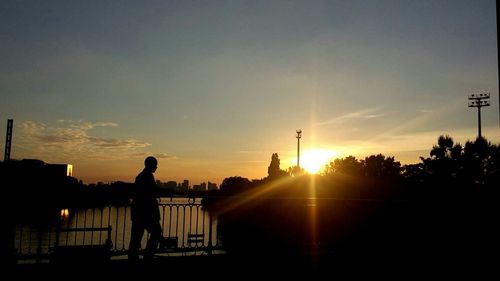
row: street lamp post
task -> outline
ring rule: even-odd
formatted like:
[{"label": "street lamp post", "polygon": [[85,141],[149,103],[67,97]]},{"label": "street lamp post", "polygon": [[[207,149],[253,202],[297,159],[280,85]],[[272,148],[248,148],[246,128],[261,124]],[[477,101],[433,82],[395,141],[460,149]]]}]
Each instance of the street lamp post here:
[{"label": "street lamp post", "polygon": [[300,140],[302,132],[300,129],[296,131],[297,135],[296,137],[297,139],[297,167],[300,168]]},{"label": "street lamp post", "polygon": [[481,93],[477,94],[470,94],[468,97],[469,102],[468,106],[471,107],[477,107],[478,109],[478,138],[482,138],[481,129],[481,107],[490,106],[489,100],[490,96],[490,93]]}]

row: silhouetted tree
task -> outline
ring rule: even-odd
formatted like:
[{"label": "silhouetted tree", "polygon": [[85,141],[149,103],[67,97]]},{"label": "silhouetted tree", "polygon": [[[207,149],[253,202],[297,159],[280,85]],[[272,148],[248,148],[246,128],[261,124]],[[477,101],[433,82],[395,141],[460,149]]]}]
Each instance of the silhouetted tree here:
[{"label": "silhouetted tree", "polygon": [[370,178],[379,179],[387,179],[391,178],[395,179],[401,175],[401,166],[400,162],[394,160],[394,157],[386,157],[381,154],[376,155],[372,155],[368,157],[361,161],[362,166],[363,164],[364,175]]},{"label": "silhouetted tree", "polygon": [[224,179],[220,186],[220,188],[221,192],[226,193],[232,193],[239,192],[251,186],[251,183],[249,179],[238,176],[232,176],[234,177],[229,177]]},{"label": "silhouetted tree", "polygon": [[425,170],[424,172],[425,167],[423,163],[418,163],[416,164],[408,164],[403,166],[402,169],[402,174],[405,180],[409,182],[421,183],[426,180],[425,174],[426,176]]},{"label": "silhouetted tree", "polygon": [[439,136],[437,144],[430,150],[430,157],[425,158],[421,157],[422,164],[410,165],[405,166],[404,174],[407,185],[424,190],[428,191],[427,195],[432,194],[442,197],[459,196],[463,197],[478,193],[480,189],[489,189],[490,193],[494,185],[499,183],[500,172],[500,162],[498,146],[492,144],[483,138],[478,138],[474,141],[469,141],[463,146],[454,142],[450,136]]},{"label": "silhouetted tree", "polygon": [[287,172],[283,170],[280,169],[280,161],[279,157],[277,153],[273,153],[272,156],[270,164],[268,168],[268,178],[271,179],[276,179],[280,177],[288,175],[287,174]]},{"label": "silhouetted tree", "polygon": [[475,185],[482,185],[482,186],[490,184],[497,183],[500,176],[500,153],[498,145],[493,145],[484,138],[478,138],[473,142],[467,141],[463,153],[464,160],[463,173],[464,180],[468,180]]},{"label": "silhouetted tree", "polygon": [[305,170],[302,168],[296,165],[295,166],[289,167],[287,170],[287,174],[293,176],[300,176],[305,174]]},{"label": "silhouetted tree", "polygon": [[450,136],[446,135],[444,136],[440,135],[438,139],[438,144],[433,146],[432,150],[430,151],[430,155],[432,158],[440,160],[441,159],[447,159],[456,158],[460,156],[461,152],[461,146],[458,144],[455,145],[453,140]]},{"label": "silhouetted tree", "polygon": [[442,182],[456,179],[459,171],[463,165],[462,160],[462,147],[459,143],[455,144],[452,138],[446,135],[447,136],[439,136],[437,145],[434,145],[430,153],[430,157],[426,158],[420,158],[424,166],[422,177],[426,177],[425,174],[427,174],[428,178],[434,181],[438,181]]},{"label": "silhouetted tree", "polygon": [[363,168],[363,164],[359,161],[353,156],[349,156],[345,158],[336,159],[332,162],[325,166],[324,173],[326,175],[345,175],[358,176],[362,175]]}]

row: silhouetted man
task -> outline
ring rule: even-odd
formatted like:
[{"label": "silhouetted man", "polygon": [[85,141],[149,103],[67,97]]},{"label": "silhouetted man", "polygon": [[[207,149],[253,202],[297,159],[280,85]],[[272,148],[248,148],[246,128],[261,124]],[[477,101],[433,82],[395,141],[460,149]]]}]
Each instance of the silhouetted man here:
[{"label": "silhouetted man", "polygon": [[150,235],[144,254],[144,260],[151,260],[153,257],[158,244],[162,237],[162,231],[160,223],[160,215],[158,201],[158,189],[153,174],[157,168],[157,159],[149,155],[145,160],[145,167],[141,173],[136,177],[132,193],[131,216],[132,222],[131,237],[129,247],[129,260],[137,260],[142,239],[145,229]]}]

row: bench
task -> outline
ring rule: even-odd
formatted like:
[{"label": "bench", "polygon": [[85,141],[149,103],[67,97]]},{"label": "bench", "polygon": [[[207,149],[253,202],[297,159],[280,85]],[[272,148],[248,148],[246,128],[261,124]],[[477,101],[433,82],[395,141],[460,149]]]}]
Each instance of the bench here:
[{"label": "bench", "polygon": [[[112,245],[111,236],[111,226],[106,227],[96,228],[61,228],[56,231],[56,239],[50,259],[50,263],[65,264],[72,264],[105,263],[110,261]],[[103,244],[81,245],[60,245],[60,233],[77,232],[102,232],[107,231],[107,238]]]},{"label": "bench", "polygon": [[204,243],[204,234],[202,233],[188,233],[187,238],[187,242],[189,247],[192,247],[194,243],[195,248],[199,244],[203,245]]},{"label": "bench", "polygon": [[159,244],[159,249],[162,250],[177,249],[178,247],[178,237],[176,236],[172,236],[174,237],[164,237],[162,238]]}]

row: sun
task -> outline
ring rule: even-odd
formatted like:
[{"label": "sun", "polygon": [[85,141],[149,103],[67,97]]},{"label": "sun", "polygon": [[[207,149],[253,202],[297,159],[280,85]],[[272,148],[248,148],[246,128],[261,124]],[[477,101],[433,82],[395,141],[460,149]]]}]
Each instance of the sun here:
[{"label": "sun", "polygon": [[312,150],[307,150],[301,153],[300,158],[300,167],[304,169],[311,174],[316,174],[320,172],[323,167],[331,161],[334,157],[339,154],[335,151],[331,150],[319,149],[310,149]]}]

